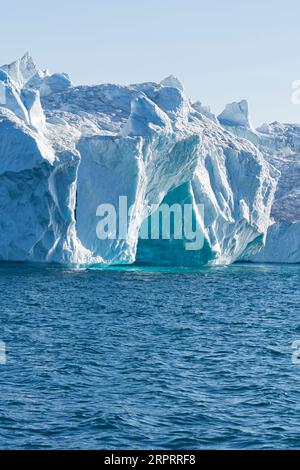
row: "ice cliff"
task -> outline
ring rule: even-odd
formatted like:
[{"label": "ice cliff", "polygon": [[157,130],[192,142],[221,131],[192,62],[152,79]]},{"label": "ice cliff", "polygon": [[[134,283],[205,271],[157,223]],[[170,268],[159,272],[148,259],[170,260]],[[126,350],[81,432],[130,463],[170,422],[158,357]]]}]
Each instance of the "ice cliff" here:
[{"label": "ice cliff", "polygon": [[[267,233],[266,244],[260,252],[249,259],[258,262],[269,262],[300,263],[300,125],[294,124],[282,124],[278,122],[266,123],[255,130],[251,124],[247,102],[238,103],[233,103],[227,106],[225,111],[218,118],[221,124],[236,136],[243,137],[255,144],[262,153],[264,157],[279,173],[279,179],[271,214],[272,221]],[[239,119],[234,119],[239,108]],[[231,119],[227,114],[231,109],[232,113]]]},{"label": "ice cliff", "polygon": [[[38,68],[28,53],[16,62],[0,67],[0,84],[5,91],[5,99],[0,105],[0,260],[50,262],[80,264],[129,264],[133,262],[176,265],[226,264],[255,255],[263,245],[271,222],[270,214],[282,213],[282,207],[294,206],[293,200],[286,201],[284,177],[280,180],[276,201],[273,205],[277,181],[282,168],[269,144],[277,133],[272,127],[263,133],[253,130],[248,118],[247,102],[228,107],[218,120],[207,107],[198,102],[192,103],[185,95],[182,83],[173,75],[159,83],[147,83],[122,86],[108,84],[93,86],[74,86],[67,74],[51,74]],[[194,223],[202,229],[205,243],[200,251],[186,251],[184,240],[144,240],[141,236],[141,228],[155,207],[166,201],[179,204],[192,203]],[[126,239],[100,240],[97,235],[97,207],[101,204],[111,204],[118,210],[119,196],[126,196],[131,209],[128,220],[128,235]],[[280,152],[286,152],[286,147],[279,141]],[[199,204],[204,206],[204,214],[198,211]],[[293,159],[292,150],[287,157]],[[271,150],[266,159],[266,149]],[[283,128],[283,135],[290,132]],[[261,256],[266,256],[267,247]],[[297,138],[293,145],[298,146]]]}]

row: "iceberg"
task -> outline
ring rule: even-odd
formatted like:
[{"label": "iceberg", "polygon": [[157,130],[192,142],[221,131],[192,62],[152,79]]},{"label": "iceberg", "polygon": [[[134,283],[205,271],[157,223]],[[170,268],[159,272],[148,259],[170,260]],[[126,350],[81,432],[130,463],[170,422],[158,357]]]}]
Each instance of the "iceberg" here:
[{"label": "iceberg", "polygon": [[[253,137],[257,135],[247,118],[248,108],[245,103],[231,107],[218,120],[208,108],[199,102],[193,103],[186,97],[182,83],[173,75],[158,83],[145,83],[126,86],[107,84],[92,86],[74,86],[67,74],[41,71],[31,57],[27,54],[16,62],[0,67],[0,85],[5,89],[5,101],[0,104],[0,223],[2,236],[0,243],[0,260],[45,262],[86,265],[99,264],[107,265],[140,263],[191,266],[211,264],[227,264],[256,255],[263,246],[272,220],[271,215],[279,173],[272,159],[266,158],[263,145]],[[153,213],[165,203],[183,205],[187,203],[192,207],[193,223],[202,230],[204,242],[200,250],[187,250],[185,240],[177,240],[172,233],[169,239],[142,239],[142,229]],[[97,230],[99,204],[109,204],[116,208],[116,216],[119,216],[119,199],[125,196],[131,209],[128,214],[128,230],[126,238],[98,239]],[[232,131],[234,126],[240,127],[242,133]]]},{"label": "iceberg", "polygon": [[236,136],[243,137],[255,144],[269,164],[279,172],[279,178],[271,213],[271,224],[267,232],[266,243],[258,253],[249,258],[250,261],[272,263],[300,263],[300,257],[300,159],[300,125],[294,124],[283,124],[276,121],[272,123],[266,123],[254,130],[249,121],[248,107],[241,103],[239,104],[228,105],[226,109],[238,108],[244,110],[244,118],[238,122],[230,119],[223,122],[224,112],[218,118],[226,128]]}]

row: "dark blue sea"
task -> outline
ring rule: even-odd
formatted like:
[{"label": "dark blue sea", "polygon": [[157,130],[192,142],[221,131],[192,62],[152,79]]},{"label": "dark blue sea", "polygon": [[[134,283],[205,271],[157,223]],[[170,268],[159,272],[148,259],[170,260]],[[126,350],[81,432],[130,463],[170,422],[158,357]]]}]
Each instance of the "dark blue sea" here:
[{"label": "dark blue sea", "polygon": [[74,270],[52,266],[42,267],[23,264],[0,264],[0,340],[6,344],[6,364],[0,365],[0,449],[300,449],[300,366],[292,362],[292,343],[300,337],[300,266],[268,265],[239,265],[191,270],[149,268]]}]

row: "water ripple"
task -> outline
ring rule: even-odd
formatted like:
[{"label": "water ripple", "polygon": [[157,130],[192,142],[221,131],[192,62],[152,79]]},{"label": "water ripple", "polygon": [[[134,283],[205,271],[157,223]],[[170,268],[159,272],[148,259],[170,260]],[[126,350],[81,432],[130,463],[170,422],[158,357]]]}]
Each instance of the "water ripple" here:
[{"label": "water ripple", "polygon": [[273,449],[300,448],[300,367],[292,364],[292,342],[300,338],[300,315],[299,296],[300,266],[268,266],[240,265],[201,269],[143,269],[136,267],[106,270],[70,270],[51,266],[43,268],[27,265],[0,264],[0,339],[7,345],[7,364],[0,367],[0,448],[41,449],[115,449],[150,448],[169,449]]}]

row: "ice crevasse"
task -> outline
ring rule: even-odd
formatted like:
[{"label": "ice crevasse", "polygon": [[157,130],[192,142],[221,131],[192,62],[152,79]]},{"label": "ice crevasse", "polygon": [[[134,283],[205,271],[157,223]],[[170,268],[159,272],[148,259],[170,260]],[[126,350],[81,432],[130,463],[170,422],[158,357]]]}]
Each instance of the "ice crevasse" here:
[{"label": "ice crevasse", "polygon": [[[273,222],[271,217],[280,169],[266,158],[263,146],[247,134],[256,132],[248,125],[244,107],[226,113],[224,122],[213,115],[208,107],[188,99],[179,80],[171,76],[159,83],[146,83],[123,86],[108,84],[93,86],[74,86],[66,73],[51,74],[38,68],[28,53],[14,63],[0,67],[0,83],[4,98],[0,103],[0,261],[28,261],[91,265],[131,264],[135,262],[181,266],[194,266],[210,264],[227,264],[254,257],[264,246],[268,231]],[[153,209],[166,201],[178,204],[190,203],[193,207],[194,222],[204,233],[204,244],[200,250],[188,251],[184,240],[142,240],[140,236],[142,226]],[[101,204],[111,204],[118,210],[119,196],[125,196],[133,210],[129,213],[128,236],[124,239],[99,239],[96,232],[97,222],[97,207]],[[238,122],[247,132],[239,133],[236,129]],[[199,213],[198,206],[203,205],[205,213]],[[235,120],[232,127],[230,121],[231,114]]]}]

